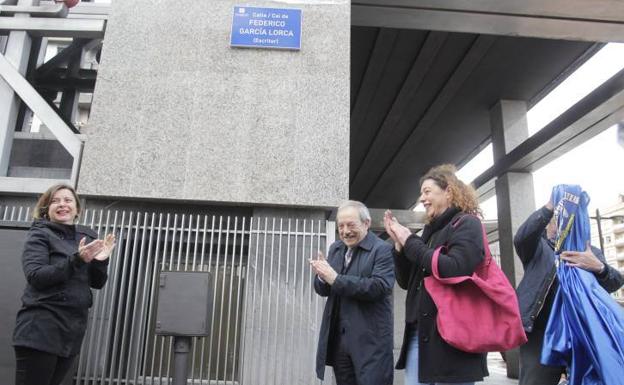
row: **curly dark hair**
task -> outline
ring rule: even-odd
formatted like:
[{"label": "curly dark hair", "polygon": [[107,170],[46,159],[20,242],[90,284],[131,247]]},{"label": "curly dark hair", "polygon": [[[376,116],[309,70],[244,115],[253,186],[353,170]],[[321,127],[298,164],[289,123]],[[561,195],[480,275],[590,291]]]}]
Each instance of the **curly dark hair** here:
[{"label": "curly dark hair", "polygon": [[419,180],[421,186],[425,180],[433,180],[438,187],[449,190],[451,198],[451,205],[457,207],[463,212],[475,215],[482,217],[482,212],[480,208],[476,192],[472,186],[466,184],[457,178],[456,174],[457,170],[455,166],[451,164],[442,164],[432,168]]}]

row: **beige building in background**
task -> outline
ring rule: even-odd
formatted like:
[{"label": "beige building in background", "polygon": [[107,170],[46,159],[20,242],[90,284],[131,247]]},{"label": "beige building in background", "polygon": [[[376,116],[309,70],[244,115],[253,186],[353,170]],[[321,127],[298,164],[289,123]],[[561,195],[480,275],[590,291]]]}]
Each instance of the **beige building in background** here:
[{"label": "beige building in background", "polygon": [[[600,210],[602,233],[604,252],[607,262],[624,274],[624,193],[620,193],[618,197],[617,203],[603,210]],[[600,245],[599,235],[596,220],[592,220],[591,227],[592,243],[595,247]],[[619,301],[624,301],[624,289],[621,289],[613,294]],[[590,213],[594,217],[595,213]]]}]

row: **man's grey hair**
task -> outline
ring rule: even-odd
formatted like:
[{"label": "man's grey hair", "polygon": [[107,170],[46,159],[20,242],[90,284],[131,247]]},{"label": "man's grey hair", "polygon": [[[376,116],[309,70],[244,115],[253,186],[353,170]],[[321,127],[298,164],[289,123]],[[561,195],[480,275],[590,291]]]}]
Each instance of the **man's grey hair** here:
[{"label": "man's grey hair", "polygon": [[367,207],[362,203],[358,201],[353,200],[349,200],[344,202],[338,207],[338,212],[339,212],[344,209],[349,207],[357,209],[359,213],[360,220],[363,222],[368,221],[366,220],[370,221],[371,219],[370,213]]}]

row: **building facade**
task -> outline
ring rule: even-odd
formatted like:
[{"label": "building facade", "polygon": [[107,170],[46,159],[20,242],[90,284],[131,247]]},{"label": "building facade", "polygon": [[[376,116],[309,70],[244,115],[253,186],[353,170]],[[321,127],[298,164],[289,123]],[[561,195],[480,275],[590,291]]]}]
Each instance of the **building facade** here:
[{"label": "building facade", "polygon": [[[624,194],[619,194],[617,203],[600,211],[601,220],[602,242],[606,259],[609,264],[617,269],[624,275]],[[600,245],[599,233],[596,219],[592,218],[592,244],[596,246]],[[624,302],[624,289],[621,289],[612,295],[621,302]]]},{"label": "building facade", "polygon": [[[208,271],[214,276],[211,336],[193,339],[191,383],[264,384],[317,384],[313,369],[316,336],[323,300],[312,292],[312,274],[306,261],[337,238],[332,209],[351,196],[379,209],[409,209],[418,195],[418,179],[431,165],[442,163],[463,164],[489,142],[493,143],[496,165],[475,179],[481,199],[497,194],[501,264],[514,284],[523,274],[512,245],[513,233],[535,207],[531,172],[580,141],[623,119],[624,74],[620,73],[529,140],[526,111],[606,42],[624,40],[624,12],[617,0],[602,8],[553,0],[545,6],[487,1],[468,9],[449,0],[431,1],[342,0],[204,1],[115,0],[104,5],[83,0],[75,9],[37,0],[0,0],[0,233],[2,270],[0,276],[0,378],[12,380],[14,363],[10,335],[24,282],[18,257],[36,197],[55,182],[75,185],[84,200],[80,221],[101,233],[115,232],[120,240],[112,259],[109,284],[96,295],[85,342],[73,379],[77,384],[111,383],[166,384],[172,376],[172,338],[153,334],[158,270]],[[230,45],[235,8],[284,8],[301,10],[301,48],[293,50],[241,48]],[[395,291],[395,349],[402,345],[404,292]],[[51,38],[61,48],[51,59],[44,54]],[[517,362],[512,351],[507,356],[511,376],[517,375]]]}]

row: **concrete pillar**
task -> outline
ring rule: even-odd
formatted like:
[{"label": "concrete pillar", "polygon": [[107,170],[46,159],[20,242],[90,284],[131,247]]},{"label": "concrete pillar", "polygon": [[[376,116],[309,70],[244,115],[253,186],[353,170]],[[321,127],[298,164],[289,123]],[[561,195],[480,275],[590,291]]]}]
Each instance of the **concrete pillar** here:
[{"label": "concrete pillar", "polygon": [[[519,227],[529,214],[535,210],[533,179],[531,172],[509,172],[500,176],[495,182],[498,211],[498,219],[499,239],[501,258],[501,267],[514,287],[519,283],[523,273],[522,265],[514,250],[513,237]],[[527,111],[526,102],[501,100],[491,109],[490,114],[494,159],[495,163],[502,158],[529,137],[526,113]],[[516,349],[506,353],[507,363],[507,376],[516,379],[519,375],[519,353]]]},{"label": "concrete pillar", "polygon": [[519,283],[523,275],[523,268],[520,260],[517,258],[513,244],[513,237],[521,224],[535,209],[533,179],[531,173],[525,173],[509,172],[498,178],[496,182],[496,188],[498,208],[498,220],[499,240],[501,256],[501,266],[510,281],[515,287]]},{"label": "concrete pillar", "polygon": [[[515,252],[513,245],[513,236],[519,227],[529,214],[535,210],[533,179],[531,172],[509,172],[500,176],[496,181],[496,186],[498,213],[499,240],[502,258],[501,262],[503,269],[512,283],[516,286],[522,276],[523,271],[520,259],[514,258]],[[495,162],[501,159],[529,137],[526,114],[527,110],[525,101],[513,101],[501,100],[490,110],[493,149]]]},{"label": "concrete pillar", "polygon": [[[19,111],[20,101],[19,97],[15,94],[10,86],[0,77],[0,176],[6,176],[8,172],[9,161],[12,146],[15,127]],[[11,31],[6,41],[6,45],[4,54],[8,61],[16,67],[21,74],[25,74],[28,64],[32,40],[26,31]],[[18,5],[30,6],[39,5],[39,0],[19,0]],[[14,17],[18,18],[23,17],[31,17],[26,14],[16,14]]]}]

